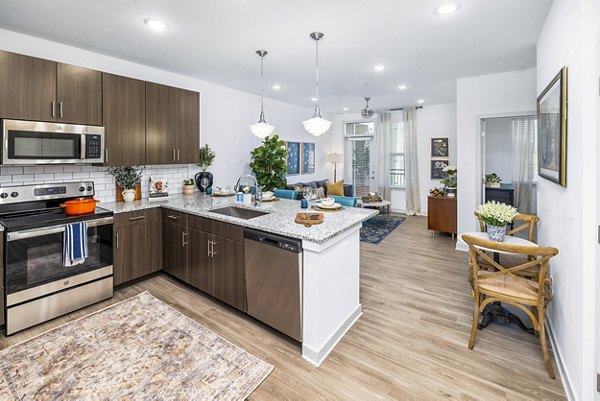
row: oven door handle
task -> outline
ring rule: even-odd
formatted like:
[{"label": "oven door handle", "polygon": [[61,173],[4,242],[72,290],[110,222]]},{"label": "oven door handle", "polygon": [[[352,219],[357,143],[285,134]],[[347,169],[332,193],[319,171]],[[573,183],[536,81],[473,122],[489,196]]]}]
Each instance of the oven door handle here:
[{"label": "oven door handle", "polygon": [[[31,238],[47,235],[64,232],[65,225],[60,225],[56,226],[22,231],[12,232],[8,233],[6,237],[7,242]],[[88,227],[94,227],[112,224],[114,220],[112,216],[99,219],[92,220],[86,221]]]}]

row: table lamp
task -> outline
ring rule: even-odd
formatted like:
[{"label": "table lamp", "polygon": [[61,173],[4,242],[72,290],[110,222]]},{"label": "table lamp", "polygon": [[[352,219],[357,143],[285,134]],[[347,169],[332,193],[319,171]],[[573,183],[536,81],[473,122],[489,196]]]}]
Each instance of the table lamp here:
[{"label": "table lamp", "polygon": [[338,162],[342,162],[342,155],[338,153],[330,153],[326,155],[325,161],[327,162],[334,163],[334,182],[337,182],[336,174],[337,172],[337,164]]}]

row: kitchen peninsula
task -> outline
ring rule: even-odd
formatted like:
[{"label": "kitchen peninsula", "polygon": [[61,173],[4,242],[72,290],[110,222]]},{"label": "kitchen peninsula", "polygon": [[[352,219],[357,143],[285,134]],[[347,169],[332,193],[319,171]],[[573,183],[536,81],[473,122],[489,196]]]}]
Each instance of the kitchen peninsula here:
[{"label": "kitchen peninsula", "polygon": [[[361,315],[362,309],[359,298],[360,258],[359,232],[363,222],[377,214],[377,211],[350,207],[334,212],[325,212],[325,220],[323,224],[306,227],[294,222],[296,214],[301,211],[299,201],[283,200],[263,203],[257,206],[244,206],[235,202],[234,197],[213,197],[201,195],[177,195],[160,203],[144,200],[128,203],[110,203],[102,206],[115,212],[115,222],[122,216],[133,216],[124,220],[137,224],[144,217],[139,213],[150,212],[162,207],[163,262],[164,270],[246,313],[246,307],[243,256],[244,228],[301,240],[302,256],[299,282],[301,335],[297,338],[302,344],[302,357],[318,367],[337,343]],[[227,280],[239,279],[231,291],[220,291],[216,288],[212,294],[210,280],[217,280],[216,276],[207,279],[206,274],[198,272],[198,260],[209,256],[219,254],[224,265],[218,272],[237,263],[242,272],[230,271],[220,278]],[[259,215],[248,219],[217,213],[222,209],[234,206]],[[169,258],[169,241],[174,241],[179,253],[187,249],[187,263],[173,252]],[[118,273],[119,256],[115,256],[115,277]],[[224,248],[215,252],[213,247],[218,241]],[[170,263],[177,264],[171,272],[166,265]],[[277,299],[272,299],[273,308],[277,309]],[[157,230],[155,222],[161,220],[154,218],[153,230]]]}]

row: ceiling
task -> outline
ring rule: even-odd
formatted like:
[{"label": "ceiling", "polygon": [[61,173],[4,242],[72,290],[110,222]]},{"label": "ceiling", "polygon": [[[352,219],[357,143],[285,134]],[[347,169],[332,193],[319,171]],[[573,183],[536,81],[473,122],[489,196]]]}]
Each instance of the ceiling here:
[{"label": "ceiling", "polygon": [[[327,113],[341,113],[344,107],[351,112],[364,108],[364,96],[372,96],[371,106],[376,109],[414,105],[418,99],[425,99],[424,105],[456,101],[456,78],[534,67],[536,62],[536,41],[552,0],[459,0],[461,8],[449,17],[434,13],[439,0],[184,0],[171,1],[151,0],[1,0],[0,27],[71,45],[254,93],[259,93],[260,58],[254,52],[265,48],[269,53],[265,58],[265,96],[312,108],[315,73],[315,45],[308,35],[315,30],[326,34],[319,44],[320,60],[320,106]],[[171,25],[165,32],[150,31],[143,23],[144,18],[159,18]],[[382,64],[387,68],[381,72],[373,71],[373,65]],[[276,83],[282,85],[278,92],[271,87]],[[403,91],[397,89],[401,83],[409,87]]]}]

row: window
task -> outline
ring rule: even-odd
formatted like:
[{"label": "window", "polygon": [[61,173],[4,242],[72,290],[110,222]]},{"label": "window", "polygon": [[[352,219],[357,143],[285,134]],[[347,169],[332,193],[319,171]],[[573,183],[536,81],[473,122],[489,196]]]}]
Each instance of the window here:
[{"label": "window", "polygon": [[400,188],[405,188],[405,168],[404,145],[404,123],[402,115],[395,118],[392,118],[391,134],[390,139],[390,183],[391,187]]}]

